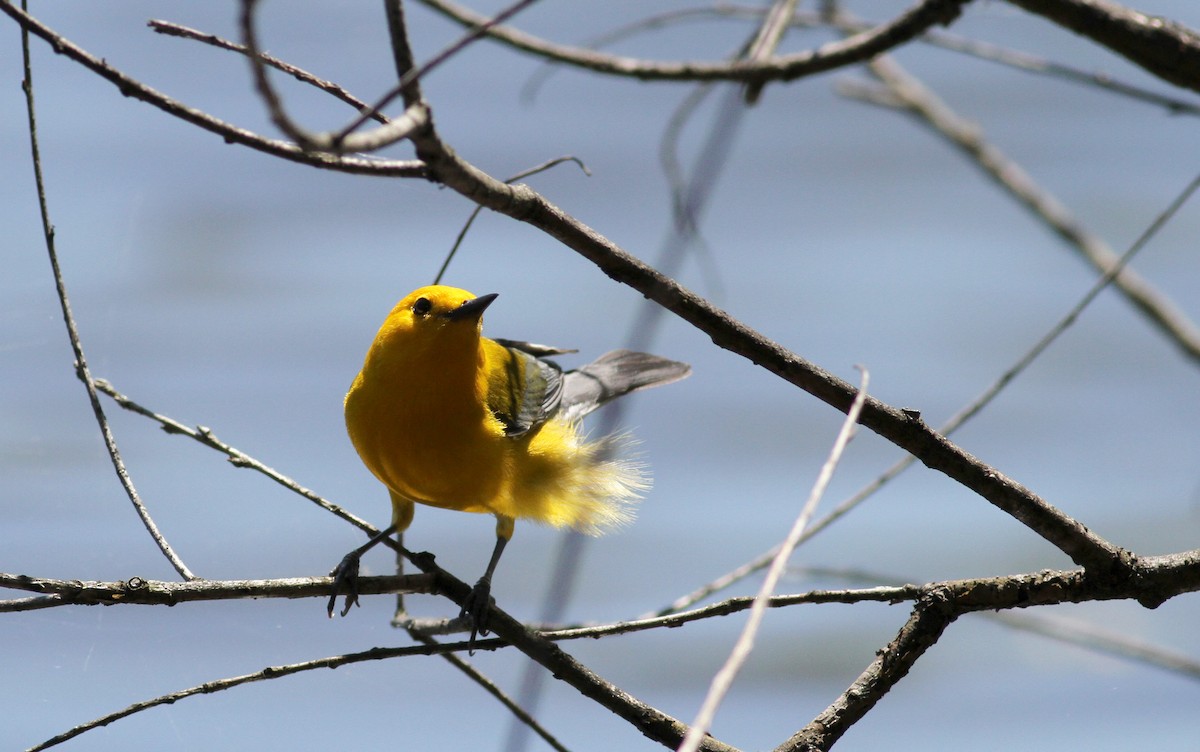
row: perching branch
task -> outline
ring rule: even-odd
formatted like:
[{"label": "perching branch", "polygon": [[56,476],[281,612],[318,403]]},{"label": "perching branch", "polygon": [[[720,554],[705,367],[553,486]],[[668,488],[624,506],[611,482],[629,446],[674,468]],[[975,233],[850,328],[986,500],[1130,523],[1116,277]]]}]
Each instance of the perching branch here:
[{"label": "perching branch", "polygon": [[[182,582],[166,582],[134,577],[124,581],[108,582],[51,579],[0,573],[0,587],[43,594],[38,598],[0,601],[0,612],[22,611],[61,606],[82,605],[169,605],[200,601],[271,598],[327,598],[333,586],[333,577],[286,578],[263,580],[227,580],[221,581],[194,579]],[[428,574],[360,577],[358,590],[361,594],[436,593],[436,577]]]},{"label": "perching branch", "polygon": [[[1200,589],[1200,549],[1166,556],[1145,557],[1139,561],[1139,577],[1117,586],[1081,571],[1046,571],[997,577],[839,591],[821,591],[772,597],[770,605],[776,607],[804,603],[917,601],[910,618],[899,633],[852,685],[825,711],[778,749],[781,751],[827,749],[890,690],[956,617],[968,613],[1101,600],[1150,598],[1159,602]],[[135,583],[86,583],[0,575],[0,585],[79,598],[78,603],[132,604],[142,597],[146,603],[169,604],[175,601],[161,593],[173,590],[177,601],[235,597],[325,597],[329,585],[320,578],[239,582]],[[214,681],[139,703],[71,729],[32,749],[43,749],[138,712],[189,697],[318,668],[332,668],[362,661],[461,652],[471,646],[465,641],[444,644],[383,648],[265,669],[251,674]],[[755,599],[739,598],[697,610],[697,614],[678,614],[641,623],[637,622],[541,632],[543,640],[582,639],[652,628],[676,627],[687,622],[747,610]],[[363,578],[364,586],[409,584],[422,589],[429,583],[420,576]],[[504,644],[502,639],[478,639],[476,650],[492,650]],[[731,749],[709,739],[701,748]],[[442,578],[434,574],[435,588]]]}]

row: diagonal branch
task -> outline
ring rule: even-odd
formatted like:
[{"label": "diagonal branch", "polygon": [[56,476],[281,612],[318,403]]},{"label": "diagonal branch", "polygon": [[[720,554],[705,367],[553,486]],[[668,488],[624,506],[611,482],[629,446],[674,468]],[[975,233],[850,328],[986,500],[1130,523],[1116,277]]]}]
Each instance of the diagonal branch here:
[{"label": "diagonal branch", "polygon": [[[264,63],[291,76],[302,83],[307,83],[350,105],[360,111],[368,110],[371,106],[355,97],[338,84],[318,77],[301,68],[263,52],[259,52],[259,56]],[[147,23],[151,29],[160,34],[198,41],[215,47],[245,55],[251,54],[246,46],[229,41],[219,36],[167,21],[152,19]],[[380,112],[373,112],[368,116],[384,125],[391,121]]]},{"label": "diagonal branch", "polygon": [[[210,428],[200,426],[192,428],[179,421],[141,405],[117,390],[106,379],[95,379],[96,388],[111,398],[122,408],[156,421],[166,433],[186,436],[226,455],[230,463],[237,467],[253,469],[286,488],[311,501],[327,511],[357,527],[369,536],[377,535],[380,530],[364,520],[272,468],[218,438]],[[390,546],[390,538],[382,542]]]},{"label": "diagonal branch", "polygon": [[1200,34],[1184,26],[1169,20],[1144,14],[1105,0],[1008,0],[1011,4],[1048,19],[1121,55],[1162,80],[1196,91],[1200,91]]},{"label": "diagonal branch", "polygon": [[891,688],[905,676],[919,658],[938,641],[944,631],[957,617],[948,592],[935,589],[925,594],[919,599],[910,616],[895,638],[877,654],[876,658],[845,692],[803,729],[777,748],[774,752],[812,752],[829,749],[847,730],[864,717]]},{"label": "diagonal branch", "polygon": [[932,92],[886,55],[871,62],[869,68],[887,87],[889,100],[924,123],[960,150],[993,180],[1052,230],[1099,272],[1113,276],[1112,285],[1193,362],[1200,362],[1200,330],[1170,299],[1132,269],[1124,266],[1120,257],[1103,239],[1089,231],[1052,195],[1038,184],[1018,165],[985,139],[979,128],[961,118]]},{"label": "diagonal branch", "polygon": [[[829,749],[842,735],[868,712],[904,677],[919,658],[934,645],[948,626],[961,614],[1000,608],[1023,608],[1054,603],[1076,602],[1086,591],[1088,600],[1108,599],[1124,587],[1113,590],[1110,583],[1091,577],[1085,572],[1048,572],[975,580],[947,581],[926,586],[907,621],[896,636],[840,697],[803,729],[777,748],[775,752],[812,752]],[[1127,597],[1159,603],[1171,596],[1200,589],[1200,551],[1195,550],[1165,556],[1147,557],[1138,563],[1139,577],[1128,583]]]},{"label": "diagonal branch", "polygon": [[[854,386],[779,345],[640,260],[525,185],[506,185],[471,165],[445,146],[431,129],[414,138],[420,156],[429,166],[431,177],[481,205],[541,229],[592,262],[613,279],[636,290],[710,336],[716,345],[746,358],[841,411],[848,412],[857,392]],[[1045,538],[1081,566],[1118,578],[1130,575],[1134,557],[1089,530],[1029,490],[961,449],[925,424],[915,411],[899,409],[868,397],[860,423],[912,454],[932,469],[940,471],[980,495]]]},{"label": "diagonal branch", "polygon": [[859,392],[847,415],[804,505],[778,552],[760,587],[742,631],[730,655],[714,677],[707,695],[678,752],[693,752],[697,749],[700,739],[711,727],[716,711],[751,652],[756,635],[776,586],[786,570],[789,560],[827,488],[846,446],[853,436],[859,412],[866,397],[869,380],[868,373],[864,368]]}]

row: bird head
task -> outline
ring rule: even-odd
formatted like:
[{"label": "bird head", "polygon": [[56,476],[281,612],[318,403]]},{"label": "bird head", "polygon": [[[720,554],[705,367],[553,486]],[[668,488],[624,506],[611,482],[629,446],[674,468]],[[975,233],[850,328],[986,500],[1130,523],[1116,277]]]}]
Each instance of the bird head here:
[{"label": "bird head", "polygon": [[447,336],[480,335],[483,311],[498,297],[495,293],[477,297],[468,291],[448,286],[435,285],[418,288],[397,303],[390,314],[386,326],[402,336],[409,338],[435,340]]}]

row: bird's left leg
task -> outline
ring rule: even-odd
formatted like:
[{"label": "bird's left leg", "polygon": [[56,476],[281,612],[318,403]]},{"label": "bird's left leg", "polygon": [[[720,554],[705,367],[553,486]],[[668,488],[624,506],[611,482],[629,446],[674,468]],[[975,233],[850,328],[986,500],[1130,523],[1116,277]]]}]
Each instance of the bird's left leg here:
[{"label": "bird's left leg", "polygon": [[493,600],[490,595],[491,580],[502,553],[508,541],[513,536],[515,520],[511,517],[497,514],[496,531],[497,539],[491,558],[483,576],[478,580],[463,605],[459,618],[470,616],[472,623],[471,644],[478,635],[488,636],[488,617]]}]

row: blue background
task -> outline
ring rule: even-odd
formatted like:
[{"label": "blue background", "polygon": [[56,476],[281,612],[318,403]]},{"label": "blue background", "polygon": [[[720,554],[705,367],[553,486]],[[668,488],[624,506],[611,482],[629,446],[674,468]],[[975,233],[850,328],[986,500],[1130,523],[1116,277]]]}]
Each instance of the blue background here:
[{"label": "blue background", "polygon": [[[34,59],[44,164],[62,264],[92,371],[138,401],[218,436],[380,526],[390,517],[385,493],[358,461],[342,428],[341,399],[379,323],[397,298],[431,280],[472,205],[421,180],[384,180],[313,170],[232,145],[127,97],[35,40]],[[800,355],[853,381],[855,363],[870,368],[874,395],[940,423],[983,389],[1066,312],[1097,275],[940,139],[907,117],[837,96],[835,85],[866,74],[843,71],[770,87],[742,123],[703,222],[702,260],[685,262],[680,280]],[[656,480],[634,526],[591,543],[570,619],[611,622],[656,609],[772,546],[792,524],[841,421],[834,411],[668,316],[652,350],[694,364],[690,380],[632,398],[622,425],[636,432]],[[1197,370],[1111,290],[955,441],[1116,543],[1144,555],[1194,549],[1200,530]],[[71,359],[43,246],[29,167],[17,29],[0,24],[0,508],[0,571],[72,579],[174,578],[116,483]],[[407,641],[388,625],[392,599],[372,596],[348,619],[327,620],[318,600],[49,609],[0,617],[2,746],[21,749],[94,717],[159,694],[265,667]],[[1196,748],[1200,689],[1194,680],[1027,634],[975,615],[960,620],[837,749]],[[424,81],[442,135],[464,157],[499,178],[567,153],[587,162],[591,177],[568,164],[528,181],[551,200],[639,257],[652,260],[670,229],[669,190],[657,157],[664,124],[692,87],[560,71],[523,99],[538,61],[486,41],[473,46]],[[1200,170],[1196,118],[916,44],[897,56],[1120,252]],[[315,672],[160,707],[69,742],[70,750],[321,748],[500,748],[508,713],[439,658],[418,658]],[[131,476],[165,535],[197,574],[212,579],[321,575],[362,538],[358,532],[268,481],[105,401]],[[796,553],[796,566],[860,569],[912,583],[1067,567],[1068,560],[1030,531],[941,475],[916,468]],[[470,232],[447,280],[477,293],[500,292],[486,319],[487,333],[579,348],[585,358],[622,345],[642,300],[540,231],[486,212]],[[906,619],[907,605],[834,605],[771,611],[751,661],[716,719],[715,736],[745,749],[770,748],[804,725],[851,682]],[[235,38],[232,3],[34,3],[33,12],[67,37],[145,83],[237,125],[274,136],[240,56],[149,32],[144,21],[158,17]],[[734,616],[687,627],[568,646],[587,665],[649,704],[689,721],[743,621]],[[267,50],[372,100],[395,80],[378,4],[267,3],[260,30]],[[1100,48],[1002,3],[972,3],[952,30],[1172,91]],[[1200,657],[1200,599],[1184,595],[1151,612],[1128,602],[1040,610]],[[1191,204],[1155,239],[1135,267],[1198,318],[1200,205]],[[499,569],[494,594],[513,615],[536,618],[562,533],[523,524]],[[492,519],[420,508],[408,540],[466,580],[480,572],[492,544]],[[573,750],[652,748],[636,731],[553,680],[539,717]],[[571,44],[678,3],[544,3],[518,18],[522,29]],[[705,21],[634,36],[613,49],[655,59],[720,59],[750,34],[749,21]],[[823,506],[828,510],[902,455],[864,431],[851,446]],[[277,76],[291,111],[314,130],[345,123],[349,110],[325,95]],[[414,4],[408,10],[417,53],[426,58],[459,36],[460,29]],[[514,688],[525,660],[511,650],[472,659],[504,687]],[[1164,0],[1138,7],[1200,28],[1196,4]],[[688,163],[714,113],[710,102],[684,134]],[[793,573],[784,591],[854,584]],[[879,1],[855,5],[869,19],[893,17],[905,4]],[[419,615],[448,615],[448,603],[418,596],[409,603]],[[826,37],[790,36],[784,49],[798,50]],[[365,567],[387,573],[389,555],[375,552]]]}]

